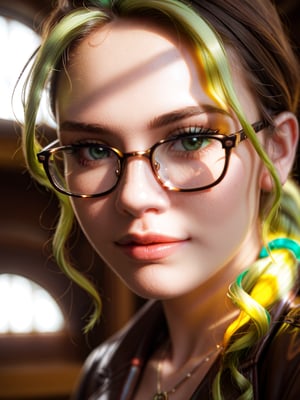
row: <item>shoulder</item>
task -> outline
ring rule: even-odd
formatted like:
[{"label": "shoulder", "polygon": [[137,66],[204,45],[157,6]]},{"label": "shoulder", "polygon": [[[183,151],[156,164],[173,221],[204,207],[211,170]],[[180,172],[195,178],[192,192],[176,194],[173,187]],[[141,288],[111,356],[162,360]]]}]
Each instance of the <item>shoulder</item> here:
[{"label": "shoulder", "polygon": [[282,316],[280,320],[276,322],[277,327],[272,338],[269,343],[263,356],[263,366],[261,372],[261,386],[265,392],[263,399],[298,400],[300,397],[300,298],[298,295],[291,304],[286,314]]},{"label": "shoulder", "polygon": [[[144,361],[147,358],[147,354],[151,349],[155,340],[163,330],[165,323],[162,308],[159,302],[149,302],[137,312],[137,313],[125,326],[125,327],[94,350],[86,361],[83,368],[79,385],[73,398],[78,400],[87,399],[93,393],[104,392],[108,392],[113,385],[115,391],[120,390],[122,383],[125,379],[133,359],[139,358]],[[116,384],[116,377],[119,382]]]},{"label": "shoulder", "polygon": [[82,369],[79,382],[72,397],[73,400],[89,399],[91,395],[97,391],[97,388],[105,387],[110,377],[110,362],[114,355],[125,332],[119,332],[119,333],[110,338],[95,349],[94,349],[85,362]]}]

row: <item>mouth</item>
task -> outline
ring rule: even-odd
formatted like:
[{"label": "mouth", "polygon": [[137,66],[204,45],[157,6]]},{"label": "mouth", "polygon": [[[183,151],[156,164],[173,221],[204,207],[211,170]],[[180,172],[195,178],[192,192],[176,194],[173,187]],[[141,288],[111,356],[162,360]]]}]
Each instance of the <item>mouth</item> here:
[{"label": "mouth", "polygon": [[184,239],[167,236],[152,234],[151,235],[147,234],[148,235],[129,235],[125,236],[121,239],[115,243],[116,245],[125,255],[134,260],[143,261],[151,261],[160,260],[168,257],[178,251],[180,247],[184,245],[189,239]]}]

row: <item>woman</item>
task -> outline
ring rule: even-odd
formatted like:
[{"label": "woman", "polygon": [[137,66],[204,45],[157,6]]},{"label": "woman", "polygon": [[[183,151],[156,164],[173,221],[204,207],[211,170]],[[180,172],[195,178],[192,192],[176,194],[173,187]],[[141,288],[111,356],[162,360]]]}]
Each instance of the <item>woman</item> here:
[{"label": "woman", "polygon": [[[296,344],[300,337],[297,303],[300,224],[300,199],[298,190],[288,178],[293,164],[298,138],[297,110],[299,93],[298,66],[273,7],[267,0],[217,0],[184,2],[180,0],[79,0],[62,2],[46,24],[43,43],[37,54],[28,82],[25,110],[24,147],[28,165],[36,179],[47,186],[55,188],[61,203],[61,216],[54,241],[54,252],[62,269],[94,297],[95,310],[88,328],[94,323],[100,312],[101,303],[96,290],[68,261],[65,244],[73,222],[73,213],[93,247],[114,272],[138,295],[151,300],[122,331],[98,348],[88,360],[75,398],[88,399],[296,399],[300,393],[300,367]],[[35,129],[41,93],[47,86],[59,138],[42,150]]]}]

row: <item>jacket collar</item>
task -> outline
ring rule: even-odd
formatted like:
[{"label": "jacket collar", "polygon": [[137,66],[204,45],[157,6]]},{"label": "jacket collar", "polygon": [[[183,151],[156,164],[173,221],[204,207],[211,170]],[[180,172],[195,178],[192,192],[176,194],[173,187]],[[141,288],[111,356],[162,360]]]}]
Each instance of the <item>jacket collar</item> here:
[{"label": "jacket collar", "polygon": [[[167,326],[161,303],[157,301],[149,301],[121,331],[101,347],[101,354],[98,354],[97,371],[98,378],[101,377],[102,382],[99,386],[104,394],[91,397],[98,400],[111,399],[130,400],[141,375],[143,368],[151,354],[163,340],[165,340],[168,334]],[[277,303],[271,312],[271,318],[273,322],[269,333],[255,346],[246,354],[241,364],[241,369],[247,378],[252,382],[254,389],[254,398],[258,399],[258,367],[261,355],[268,343],[278,330],[278,324],[284,322],[284,318],[299,289],[297,284],[288,297]],[[217,372],[220,366],[220,356],[212,366],[205,377],[192,396],[191,400],[204,399],[210,398],[211,386]],[[231,394],[235,390],[232,386],[228,389]]]}]

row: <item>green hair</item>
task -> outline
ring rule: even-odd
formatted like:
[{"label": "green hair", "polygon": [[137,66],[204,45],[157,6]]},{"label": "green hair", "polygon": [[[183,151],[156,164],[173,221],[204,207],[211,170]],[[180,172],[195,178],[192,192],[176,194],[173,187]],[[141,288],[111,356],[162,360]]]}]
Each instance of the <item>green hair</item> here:
[{"label": "green hair", "polygon": [[[213,28],[214,19],[209,13],[209,6],[201,13],[202,2],[194,1],[200,13],[187,3],[177,0],[91,0],[81,2],[82,8],[73,1],[74,7],[64,4],[51,18],[45,29],[44,39],[34,61],[24,90],[25,104],[25,119],[23,139],[24,152],[28,166],[33,176],[43,185],[52,189],[41,165],[37,160],[36,154],[41,148],[36,125],[37,115],[43,91],[48,88],[53,101],[55,94],[56,77],[68,61],[68,54],[78,42],[96,28],[108,23],[115,17],[129,18],[134,17],[152,18],[158,15],[173,26],[191,43],[197,60],[205,72],[207,93],[222,107],[235,114],[256,151],[269,171],[274,183],[274,187],[271,207],[265,215],[262,231],[266,246],[269,240],[281,236],[300,240],[300,202],[299,192],[291,182],[287,182],[283,190],[274,166],[259,141],[241,106],[234,89],[228,57],[224,45],[224,31]],[[239,318],[228,328],[224,340],[225,344],[223,362],[213,386],[214,399],[222,400],[222,374],[228,368],[241,393],[240,400],[251,399],[253,395],[251,385],[239,370],[239,361],[246,349],[250,348],[268,332],[271,323],[270,310],[277,300],[285,297],[296,280],[297,261],[291,250],[277,249],[274,253],[260,259],[247,269],[229,289],[228,295],[241,311]],[[61,212],[53,242],[54,255],[65,274],[90,294],[94,303],[94,311],[86,327],[88,331],[101,315],[101,300],[97,291],[87,278],[74,267],[69,258],[67,248],[67,240],[73,228],[74,216],[68,196],[57,193],[59,199]],[[261,293],[267,281],[274,289],[268,298]],[[280,111],[277,98],[273,95],[276,105],[267,107],[271,111]],[[261,106],[270,100],[266,96],[258,102]],[[297,103],[298,94],[295,94],[293,102]],[[283,104],[283,110],[292,108]],[[279,285],[282,281],[286,282],[285,286]]]},{"label": "green hair", "polygon": [[[82,8],[74,11],[68,16],[60,22],[42,44],[38,52],[32,68],[31,73],[28,77],[26,85],[30,87],[28,94],[24,92],[24,97],[28,99],[24,104],[25,116],[23,141],[24,153],[28,167],[34,177],[39,183],[52,190],[52,189],[41,165],[37,160],[36,153],[41,150],[41,145],[37,138],[37,115],[43,92],[47,87],[49,79],[59,64],[67,49],[78,38],[91,22],[98,25],[107,20],[107,16],[103,12],[95,10],[90,10]],[[102,303],[97,291],[87,278],[74,267],[69,259],[67,245],[67,240],[72,230],[74,222],[74,216],[70,202],[68,197],[56,192],[60,203],[60,215],[53,241],[53,252],[58,264],[67,276],[90,294],[94,303],[94,312],[86,326],[85,331],[89,331],[101,315]]]}]

